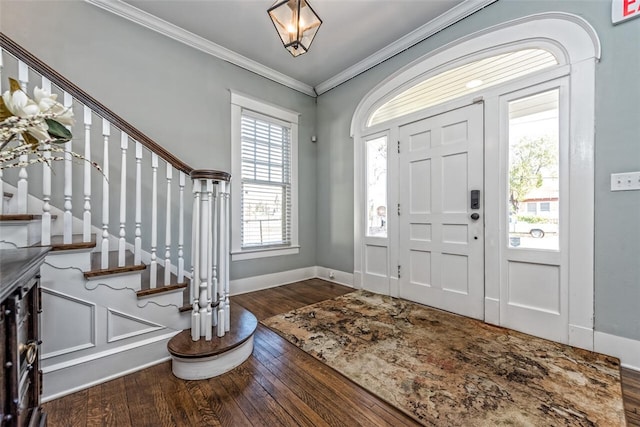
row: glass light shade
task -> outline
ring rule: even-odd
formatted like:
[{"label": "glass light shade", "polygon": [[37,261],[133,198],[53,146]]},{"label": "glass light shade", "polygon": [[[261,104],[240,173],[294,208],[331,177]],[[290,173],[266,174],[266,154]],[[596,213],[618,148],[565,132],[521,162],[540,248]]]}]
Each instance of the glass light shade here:
[{"label": "glass light shade", "polygon": [[307,52],[322,22],[306,0],[288,0],[278,1],[267,11],[276,29],[285,48],[295,57]]}]

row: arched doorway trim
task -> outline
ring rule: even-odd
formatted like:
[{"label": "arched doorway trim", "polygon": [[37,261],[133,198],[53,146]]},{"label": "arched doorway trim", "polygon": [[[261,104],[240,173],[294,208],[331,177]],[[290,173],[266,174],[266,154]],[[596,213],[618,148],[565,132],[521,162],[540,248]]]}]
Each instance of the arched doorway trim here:
[{"label": "arched doorway trim", "polygon": [[573,64],[590,59],[599,60],[601,53],[601,45],[595,29],[584,19],[576,15],[559,12],[551,12],[532,15],[502,23],[471,34],[447,44],[412,62],[388,77],[369,92],[357,106],[351,124],[351,137],[355,136],[358,131],[361,135],[365,130],[368,119],[382,103],[406,89],[412,82],[422,79],[436,70],[445,70],[463,62],[471,62],[470,58],[478,59],[497,48],[518,45],[537,45],[551,50],[550,45],[557,46],[565,56],[563,63]]},{"label": "arched doorway trim", "polygon": [[[371,90],[359,103],[352,118],[351,131],[354,144],[354,284],[361,287],[363,275],[363,247],[365,239],[365,168],[364,145],[371,135],[385,133],[389,135],[389,147],[394,146],[399,126],[404,122],[402,117],[368,127],[369,118],[379,106],[417,82],[437,73],[490,54],[500,49],[512,49],[522,46],[538,46],[553,51],[559,61],[557,75],[568,76],[570,153],[568,164],[570,193],[568,230],[570,237],[569,274],[568,344],[593,350],[594,292],[593,268],[594,264],[594,144],[595,100],[595,66],[601,55],[600,41],[593,27],[581,17],[567,13],[551,12],[527,16],[495,25],[447,44],[414,61],[391,75]],[[387,245],[389,266],[387,274],[389,293],[394,296],[394,282],[400,276],[394,271],[398,253],[393,250],[392,220],[388,219],[390,226],[390,235],[386,242],[379,240],[380,247]],[[485,322],[500,324],[497,304],[500,294],[487,283],[485,295]],[[389,164],[390,181],[394,175],[394,165]],[[485,120],[494,120],[493,114],[489,110]],[[393,206],[397,199],[390,198],[388,206]],[[516,90],[511,82],[509,90]],[[522,88],[529,84],[523,80]]]}]

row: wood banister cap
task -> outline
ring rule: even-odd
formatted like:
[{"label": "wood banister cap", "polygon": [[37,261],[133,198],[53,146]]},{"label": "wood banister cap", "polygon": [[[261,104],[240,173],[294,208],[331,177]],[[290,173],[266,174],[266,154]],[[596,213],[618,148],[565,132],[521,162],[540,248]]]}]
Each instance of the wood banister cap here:
[{"label": "wood banister cap", "polygon": [[210,179],[216,181],[230,181],[231,175],[226,172],[214,170],[199,169],[191,171],[190,176],[193,179]]}]

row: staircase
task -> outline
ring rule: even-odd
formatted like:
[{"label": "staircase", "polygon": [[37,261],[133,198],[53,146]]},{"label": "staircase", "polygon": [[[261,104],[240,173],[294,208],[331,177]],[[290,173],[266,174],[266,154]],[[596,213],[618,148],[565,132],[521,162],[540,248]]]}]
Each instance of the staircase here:
[{"label": "staircase", "polygon": [[[82,154],[87,161],[76,161],[68,154],[63,161],[12,169],[0,169],[0,247],[51,246],[41,273],[43,310],[41,317],[43,343],[40,348],[44,378],[43,400],[49,400],[172,358],[174,374],[184,379],[201,379],[221,374],[243,362],[253,351],[253,336],[257,323],[253,315],[240,307],[232,306],[229,300],[229,175],[223,172],[193,169],[0,32],[0,90],[5,92],[7,77],[17,78],[27,95],[36,85],[59,95],[58,99],[74,110],[76,122],[71,130],[74,138],[65,145],[65,150]],[[92,167],[90,161],[101,165],[102,172]]]}]

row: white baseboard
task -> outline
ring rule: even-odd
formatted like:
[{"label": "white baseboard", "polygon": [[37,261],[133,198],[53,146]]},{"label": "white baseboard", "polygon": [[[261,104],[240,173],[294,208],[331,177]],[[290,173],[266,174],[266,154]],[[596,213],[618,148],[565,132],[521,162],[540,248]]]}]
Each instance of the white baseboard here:
[{"label": "white baseboard", "polygon": [[594,332],[592,328],[584,327],[584,326],[569,324],[569,345],[591,351],[594,351]]},{"label": "white baseboard", "polygon": [[270,288],[286,284],[309,279],[316,277],[316,266],[303,268],[258,276],[254,276],[241,279],[231,280],[229,285],[231,295],[237,295],[246,293]]},{"label": "white baseboard", "polygon": [[319,266],[316,266],[316,277],[332,282],[336,283],[350,287],[354,287],[354,274]]},{"label": "white baseboard", "polygon": [[623,367],[629,368],[635,370],[640,371],[640,341],[613,335],[596,331],[594,334],[594,351],[619,358]]},{"label": "white baseboard", "polygon": [[[318,266],[309,267],[269,274],[249,277],[241,279],[231,280],[230,287],[232,296],[265,289],[314,278],[319,278],[346,286],[353,287],[353,274]],[[329,278],[330,272],[334,275],[333,279]]]},{"label": "white baseboard", "polygon": [[484,322],[495,325],[500,325],[500,301],[495,298],[485,297],[485,315]]}]

